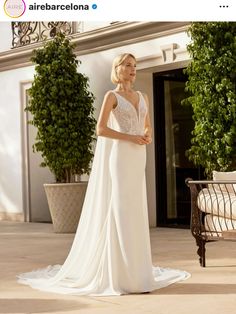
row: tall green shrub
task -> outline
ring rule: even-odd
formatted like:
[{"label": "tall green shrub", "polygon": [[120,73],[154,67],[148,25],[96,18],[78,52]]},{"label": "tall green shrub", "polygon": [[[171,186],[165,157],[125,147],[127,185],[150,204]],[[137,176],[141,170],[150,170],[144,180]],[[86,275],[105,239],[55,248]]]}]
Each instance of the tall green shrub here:
[{"label": "tall green shrub", "polygon": [[94,140],[95,124],[95,120],[93,116],[94,108],[93,106],[94,98],[93,94],[88,90],[88,78],[84,75],[77,72],[77,66],[79,62],[73,52],[74,45],[63,34],[58,33],[53,40],[48,41],[44,44],[43,48],[35,50],[32,57],[32,61],[36,64],[35,69],[36,72],[32,86],[29,91],[30,101],[26,109],[32,113],[33,117],[31,122],[37,129],[37,136],[33,149],[41,153],[43,160],[41,166],[48,167],[55,174],[56,182],[71,182],[75,174],[81,175],[90,171],[90,163],[93,156],[93,149],[92,145]]},{"label": "tall green shrub", "polygon": [[191,37],[191,42],[187,48],[191,56],[192,60],[186,70],[188,77],[186,89],[191,95],[183,102],[192,104],[195,126],[192,135],[192,144],[187,153],[189,159],[193,161],[195,165],[199,165],[205,168],[206,173],[209,177],[213,169],[221,171],[231,170],[235,167],[236,155],[236,23],[230,22],[196,22],[191,24],[188,32]]}]

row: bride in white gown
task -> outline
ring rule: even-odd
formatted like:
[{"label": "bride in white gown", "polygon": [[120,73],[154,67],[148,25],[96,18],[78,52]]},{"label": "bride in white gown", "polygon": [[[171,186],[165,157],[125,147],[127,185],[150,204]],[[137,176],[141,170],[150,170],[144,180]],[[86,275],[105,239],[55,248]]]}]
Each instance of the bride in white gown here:
[{"label": "bride in white gown", "polygon": [[151,142],[151,128],[148,110],[148,99],[145,95],[132,89],[136,74],[136,61],[134,56],[130,54],[123,54],[114,59],[112,71],[112,81],[118,85],[115,90],[107,92],[104,99],[97,126],[98,139],[91,173],[79,225],[69,254],[63,265],[56,265],[19,275],[19,282],[40,290],[65,294],[89,295],[98,296],[149,292],[189,277],[188,273],[184,271],[154,267],[152,264],[147,207],[145,174],[146,154],[146,145]]}]

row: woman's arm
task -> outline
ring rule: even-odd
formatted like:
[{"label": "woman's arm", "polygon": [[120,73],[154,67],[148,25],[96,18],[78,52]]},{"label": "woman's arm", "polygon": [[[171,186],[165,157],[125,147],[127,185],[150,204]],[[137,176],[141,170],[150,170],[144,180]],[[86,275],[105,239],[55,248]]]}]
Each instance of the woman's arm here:
[{"label": "woman's arm", "polygon": [[149,108],[149,102],[148,98],[146,94],[143,94],[143,96],[145,100],[147,107],[148,111],[147,109],[147,114],[145,120],[145,129],[144,133],[147,138],[150,144],[152,141],[152,128],[150,119]]},{"label": "woman's arm", "polygon": [[117,106],[117,101],[115,95],[111,92],[107,92],[104,98],[100,113],[97,124],[96,131],[96,132],[98,136],[102,136],[114,139],[123,140],[129,141],[140,145],[147,144],[147,140],[145,136],[143,136],[127,134],[113,130],[107,126],[109,116],[113,108]]}]

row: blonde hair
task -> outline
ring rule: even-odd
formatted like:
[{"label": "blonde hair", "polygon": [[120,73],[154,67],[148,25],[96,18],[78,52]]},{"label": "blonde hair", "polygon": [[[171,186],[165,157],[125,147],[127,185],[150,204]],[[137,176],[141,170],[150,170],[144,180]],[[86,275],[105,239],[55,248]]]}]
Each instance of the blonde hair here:
[{"label": "blonde hair", "polygon": [[117,56],[114,60],[112,66],[111,75],[111,79],[112,83],[117,84],[119,83],[119,77],[118,79],[116,68],[120,65],[129,57],[133,58],[136,62],[136,58],[130,53],[124,53],[122,54]]}]

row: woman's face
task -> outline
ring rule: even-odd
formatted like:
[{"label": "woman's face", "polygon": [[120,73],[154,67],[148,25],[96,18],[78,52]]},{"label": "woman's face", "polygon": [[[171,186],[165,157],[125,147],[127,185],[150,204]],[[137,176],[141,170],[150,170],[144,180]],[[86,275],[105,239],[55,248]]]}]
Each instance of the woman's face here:
[{"label": "woman's face", "polygon": [[121,65],[117,66],[116,71],[117,69],[117,75],[121,83],[122,82],[128,82],[128,81],[132,83],[135,81],[136,75],[136,61],[130,56],[128,56],[122,63]]}]

